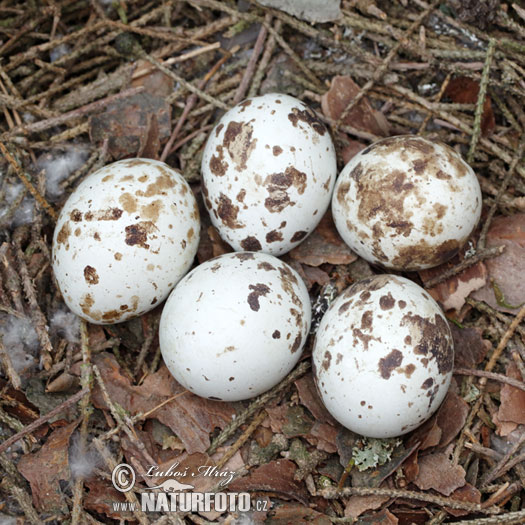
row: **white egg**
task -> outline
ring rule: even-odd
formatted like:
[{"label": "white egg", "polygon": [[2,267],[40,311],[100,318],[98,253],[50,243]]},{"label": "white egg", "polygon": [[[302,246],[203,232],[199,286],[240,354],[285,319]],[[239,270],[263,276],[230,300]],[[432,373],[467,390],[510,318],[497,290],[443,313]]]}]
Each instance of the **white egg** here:
[{"label": "white egg", "polygon": [[66,303],[74,313],[93,323],[106,324],[121,322],[149,311],[162,301],[191,266],[197,250],[200,230],[198,207],[191,189],[181,175],[162,162],[146,159],[130,159],[120,161],[106,166],[84,179],[69,197],[61,211],[54,231],[52,263],[56,281]]},{"label": "white egg", "polygon": [[202,160],[203,196],[213,224],[218,230],[222,238],[236,250],[261,251],[275,255],[281,255],[300,243],[315,228],[329,205],[336,174],[336,155],[329,132],[311,109],[302,102],[288,95],[274,93],[245,100],[227,112],[212,131],[207,142]]},{"label": "white egg", "polygon": [[433,142],[418,136],[407,135],[388,138],[379,141],[358,153],[345,167],[338,178],[332,200],[332,212],[337,229],[348,246],[367,261],[389,268],[403,270],[419,270],[439,265],[454,256],[471,235],[480,218],[482,203],[480,186],[472,169],[453,149],[442,143]]},{"label": "white egg", "polygon": [[323,318],[317,333],[312,357],[315,381],[323,402],[330,413],[343,425],[354,432],[371,437],[382,438],[398,436],[413,430],[432,415],[445,397],[451,380],[454,354],[451,332],[445,317],[437,304],[427,292],[408,279],[391,275],[379,275],[361,281],[347,288],[332,304]]},{"label": "white egg", "polygon": [[165,304],[159,328],[159,338],[162,355],[169,370],[179,383],[195,394],[212,399],[230,401],[242,400],[261,394],[275,385],[288,374],[299,359],[309,331],[311,312],[308,291],[296,272],[277,258],[261,253],[239,252],[222,255],[200,265],[179,282]]}]

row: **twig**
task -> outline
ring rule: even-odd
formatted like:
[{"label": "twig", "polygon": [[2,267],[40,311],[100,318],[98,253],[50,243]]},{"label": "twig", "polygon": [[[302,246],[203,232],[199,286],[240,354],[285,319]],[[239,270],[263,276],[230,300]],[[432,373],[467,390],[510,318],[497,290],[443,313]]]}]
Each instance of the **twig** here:
[{"label": "twig", "polygon": [[525,316],[525,306],[523,306],[509,325],[507,329],[490,358],[485,368],[485,370],[490,372],[494,367],[501,354],[505,348],[510,339]]},{"label": "twig", "polygon": [[481,487],[484,487],[502,475],[506,465],[509,461],[512,456],[518,451],[525,441],[525,432],[520,437],[510,448],[507,452],[490,471],[486,473],[482,480],[480,484]]},{"label": "twig", "polygon": [[267,416],[266,411],[262,410],[253,420],[246,429],[236,441],[225,453],[220,459],[217,464],[218,469],[222,468],[234,455],[242,446],[259,426],[264,420]]},{"label": "twig", "polygon": [[[260,29],[259,33],[253,48],[251,56],[241,81],[233,99],[232,104],[235,105],[243,99],[246,92],[253,77],[259,56],[261,54],[268,31],[264,24]],[[270,14],[266,14],[265,19],[265,24],[269,26],[272,18]]]},{"label": "twig", "polygon": [[400,498],[413,499],[419,501],[423,501],[446,507],[453,509],[464,510],[471,512],[478,512],[488,514],[497,514],[501,513],[501,509],[497,506],[485,507],[481,504],[472,503],[459,501],[454,499],[437,496],[423,492],[384,488],[370,487],[347,487],[340,489],[331,487],[320,490],[319,495],[326,499],[333,499],[344,498],[355,495],[362,496],[374,495],[377,496],[388,496],[394,498]]},{"label": "twig", "polygon": [[37,202],[51,217],[55,222],[58,216],[56,212],[52,206],[47,201],[44,196],[40,194],[36,188],[32,185],[23,169],[7,149],[5,145],[0,141],[0,150],[5,157],[14,169],[17,175],[27,189],[33,196]]},{"label": "twig", "polygon": [[460,263],[437,276],[425,282],[424,283],[425,288],[429,289],[437,285],[458,274],[467,268],[485,259],[495,257],[501,255],[505,249],[504,245],[501,246],[488,248],[481,251],[479,250],[472,256],[464,259]]},{"label": "twig", "polygon": [[214,453],[218,447],[222,444],[231,436],[258,410],[264,406],[279,393],[308,371],[311,365],[309,361],[303,361],[284,379],[277,385],[269,391],[256,398],[246,409],[235,417],[221,432],[213,441],[207,451],[210,455]]},{"label": "twig", "polygon": [[[87,325],[85,320],[81,319],[80,323],[82,362],[81,373],[81,386],[91,392],[93,380],[91,370],[91,354],[89,344],[89,339]],[[92,409],[90,394],[80,400],[80,408],[82,415],[82,420],[80,430],[80,455],[85,454],[89,419]],[[79,477],[74,481],[73,499],[72,525],[76,525],[80,522],[82,506],[83,481],[83,477]]]},{"label": "twig", "polygon": [[21,431],[9,438],[0,445],[0,454],[4,452],[21,438],[34,431],[42,425],[66,409],[73,405],[89,393],[89,388],[84,388],[46,414],[27,426]]},{"label": "twig", "polygon": [[507,384],[523,391],[525,391],[525,383],[515,379],[506,376],[502,374],[495,373],[482,370],[462,368],[455,368],[453,373],[460,375],[481,377],[492,380]]},{"label": "twig", "polygon": [[9,353],[6,350],[3,344],[2,338],[2,334],[0,334],[0,357],[4,366],[5,371],[6,375],[9,379],[14,389],[20,390],[21,386],[21,381],[19,375],[13,366]]},{"label": "twig", "polygon": [[523,511],[514,512],[510,513],[502,514],[496,517],[481,518],[470,520],[454,521],[454,525],[519,525],[524,523],[525,519],[525,510]]},{"label": "twig", "polygon": [[482,73],[475,113],[474,123],[470,146],[466,161],[471,164],[474,158],[474,154],[478,143],[481,132],[481,121],[484,111],[486,94],[490,76],[490,70],[494,53],[496,46],[496,41],[494,38],[490,38],[488,44],[484,66]]},{"label": "twig", "polygon": [[47,328],[47,320],[38,303],[34,282],[30,276],[21,244],[25,231],[24,227],[20,227],[15,233],[13,237],[13,242],[15,245],[15,255],[18,265],[24,291],[30,307],[30,313],[34,324],[34,328],[39,338],[41,345],[41,363],[47,371],[52,365],[52,353],[53,349]]}]

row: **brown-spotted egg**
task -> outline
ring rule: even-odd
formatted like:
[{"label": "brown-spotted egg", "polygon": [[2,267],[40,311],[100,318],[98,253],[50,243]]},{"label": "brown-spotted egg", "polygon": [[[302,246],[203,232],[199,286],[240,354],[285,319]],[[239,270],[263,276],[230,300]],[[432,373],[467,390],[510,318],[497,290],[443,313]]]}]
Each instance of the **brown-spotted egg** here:
[{"label": "brown-spotted egg", "polygon": [[380,140],[355,155],[345,167],[338,178],[332,200],[332,211],[337,230],[350,248],[369,262],[397,270],[416,270],[437,266],[454,256],[471,235],[480,218],[482,202],[480,187],[476,176],[471,168],[455,150],[442,143],[434,142],[418,136],[408,135],[387,138]]},{"label": "brown-spotted egg", "polygon": [[68,307],[76,314],[93,323],[106,324],[124,321],[149,311],[162,301],[191,266],[196,253],[199,237],[200,222],[196,200],[189,186],[181,175],[164,163],[148,159],[127,159],[108,165],[85,178],[72,193],[61,210],[54,232],[52,262],[57,284]]},{"label": "brown-spotted egg", "polygon": [[299,100],[287,95],[273,93],[245,100],[227,112],[211,132],[204,151],[202,162],[202,189],[205,203],[213,224],[218,230],[222,238],[236,250],[261,251],[275,255],[281,255],[300,243],[317,225],[329,205],[336,174],[336,157],[334,147],[328,130],[311,109]]},{"label": "brown-spotted egg", "polygon": [[412,430],[429,418],[439,406],[447,392],[452,375],[454,353],[451,332],[445,317],[437,304],[427,292],[408,279],[392,275],[378,275],[356,283],[345,290],[332,304],[322,319],[317,333],[312,357],[315,381],[322,400],[328,410],[342,425],[355,432],[366,436],[380,438],[399,436]]},{"label": "brown-spotted egg", "polygon": [[228,401],[242,400],[261,394],[275,385],[288,374],[299,359],[309,331],[311,316],[309,296],[306,287],[297,273],[281,260],[267,254],[250,252],[238,252],[223,255],[207,261],[197,267],[181,280],[170,295],[164,307],[159,328],[159,338],[162,355],[167,367],[178,382],[193,393],[212,399]]}]

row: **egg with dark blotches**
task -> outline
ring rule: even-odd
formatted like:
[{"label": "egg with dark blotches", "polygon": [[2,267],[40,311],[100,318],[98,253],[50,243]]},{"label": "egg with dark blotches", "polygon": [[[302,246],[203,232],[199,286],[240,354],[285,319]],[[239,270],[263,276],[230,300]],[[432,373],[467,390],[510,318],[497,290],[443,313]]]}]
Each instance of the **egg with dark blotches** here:
[{"label": "egg with dark blotches", "polygon": [[151,310],[164,300],[174,286],[192,265],[199,241],[200,223],[196,200],[189,186],[182,176],[163,162],[147,159],[127,159],[108,165],[85,178],[71,194],[60,212],[53,236],[52,264],[57,284],[68,307],[79,316],[95,324],[110,324],[127,320]]},{"label": "egg with dark blotches", "polygon": [[284,94],[271,93],[243,101],[227,112],[211,132],[204,151],[202,162],[202,189],[205,205],[215,226],[223,239],[236,250],[260,251],[274,255],[281,255],[299,244],[316,227],[329,205],[336,176],[336,155],[330,135],[326,127],[311,109],[298,99]]},{"label": "egg with dark blotches", "polygon": [[454,350],[451,332],[445,316],[433,298],[423,289],[408,279],[392,275],[378,275],[358,282],[346,289],[331,305],[322,319],[317,333],[312,356],[315,382],[322,400],[328,410],[341,424],[354,432],[370,437],[384,438],[402,435],[416,428],[430,417],[437,409],[446,395],[452,377]]},{"label": "egg with dark blotches", "polygon": [[284,262],[268,254],[249,252],[238,252],[223,255],[207,261],[197,267],[181,280],[170,295],[164,307],[159,328],[159,341],[163,358],[170,372],[181,385],[197,395],[217,400],[238,401],[258,395],[273,387],[289,373],[300,358],[310,327],[311,313],[308,291],[298,274]]},{"label": "egg with dark blotches", "polygon": [[423,269],[440,265],[453,257],[469,238],[476,227],[481,216],[482,198],[479,183],[472,169],[455,150],[444,144],[413,135],[386,138],[378,141],[355,155],[345,167],[337,180],[332,200],[332,212],[337,229],[343,239],[350,248],[369,262],[388,268],[406,271]]}]

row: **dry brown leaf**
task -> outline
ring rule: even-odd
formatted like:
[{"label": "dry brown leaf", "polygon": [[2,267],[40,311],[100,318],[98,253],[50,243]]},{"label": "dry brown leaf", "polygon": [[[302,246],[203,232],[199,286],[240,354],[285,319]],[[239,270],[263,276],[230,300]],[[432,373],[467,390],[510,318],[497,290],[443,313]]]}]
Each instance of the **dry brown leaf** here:
[{"label": "dry brown leaf", "polygon": [[346,144],[343,148],[341,152],[342,159],[345,165],[358,153],[367,147],[366,145],[358,141],[350,139],[346,139]]},{"label": "dry brown leaf", "polygon": [[367,516],[362,517],[359,521],[359,525],[398,525],[399,521],[398,518],[387,509],[381,511]]},{"label": "dry brown leaf", "polygon": [[90,128],[89,133],[91,142],[100,146],[104,140],[108,137],[108,151],[115,160],[136,156],[142,146],[148,142],[147,136],[151,131],[151,115],[155,114],[158,125],[157,136],[160,142],[169,138],[171,131],[171,107],[164,98],[147,92],[142,92],[123,99],[119,99],[108,105],[103,112],[90,118],[89,123]]},{"label": "dry brown leaf", "polygon": [[[335,76],[332,80],[330,89],[322,96],[321,100],[322,110],[324,115],[336,121],[340,118],[345,109],[360,91],[360,87],[349,76]],[[380,112],[373,109],[365,96],[350,111],[341,123],[350,125],[355,128],[381,136],[388,136],[390,131],[388,122],[385,116]]]},{"label": "dry brown leaf", "polygon": [[[164,365],[154,374],[149,375],[141,386],[133,386],[130,381],[123,373],[114,356],[108,353],[102,353],[93,358],[100,371],[112,403],[117,403],[133,415],[151,410],[167,399],[179,393],[178,397],[154,412],[150,417],[155,418],[170,428],[183,442],[188,453],[203,452],[210,446],[210,434],[215,427],[223,428],[231,419],[235,411],[229,403],[213,401],[196,396],[188,392],[182,394],[184,388],[176,382]],[[108,409],[100,389],[97,385],[93,391],[93,403],[97,408]]]},{"label": "dry brown leaf", "polygon": [[[501,422],[520,424],[525,424],[525,392],[512,386],[507,384],[503,384],[500,393],[500,406],[498,412],[498,420]],[[522,379],[518,369],[515,363],[511,361],[507,367],[506,372],[507,377],[521,381]]]},{"label": "dry brown leaf", "polygon": [[70,480],[68,454],[70,437],[80,422],[76,421],[53,431],[49,436],[41,449],[34,453],[25,455],[21,458],[18,464],[18,471],[30,482],[33,503],[38,511],[57,512],[66,504],[60,488],[60,480]]},{"label": "dry brown leaf", "polygon": [[422,490],[433,489],[448,497],[457,489],[465,485],[465,470],[459,465],[454,465],[444,453],[439,452],[424,456],[419,458],[419,471],[418,475],[414,481],[415,485]]},{"label": "dry brown leaf", "polygon": [[316,421],[310,431],[305,437],[310,444],[315,445],[320,450],[330,453],[334,453],[338,450],[335,444],[338,431],[335,427],[330,424],[322,423]]},{"label": "dry brown leaf", "polygon": [[85,486],[89,489],[86,493],[83,499],[83,505],[87,510],[91,510],[116,520],[133,520],[133,515],[131,512],[122,510],[114,511],[113,503],[117,502],[124,503],[126,499],[123,493],[116,490],[110,481],[94,478],[85,481]]},{"label": "dry brown leaf", "polygon": [[[427,290],[434,299],[439,302],[445,311],[454,310],[458,312],[462,308],[465,303],[465,299],[472,293],[486,285],[487,281],[487,271],[484,263],[480,262],[469,267],[458,274],[435,286]],[[445,263],[435,268],[425,270],[418,272],[424,282],[441,274],[458,263],[459,259],[456,256],[453,261]]]},{"label": "dry brown leaf", "polygon": [[273,525],[286,525],[295,524],[300,525],[304,524],[313,525],[330,525],[331,521],[326,516],[315,510],[306,506],[290,502],[278,506],[274,511],[270,523]]},{"label": "dry brown leaf", "polygon": [[321,269],[317,267],[313,267],[308,265],[301,265],[303,270],[304,276],[308,289],[310,289],[314,284],[318,284],[319,286],[323,286],[327,285],[330,281],[330,277],[328,273]]},{"label": "dry brown leaf", "polygon": [[[449,83],[445,91],[445,96],[449,97],[454,103],[476,104],[478,99],[479,89],[479,82],[470,78],[461,76],[452,79]],[[491,135],[495,127],[495,119],[492,107],[490,96],[486,95],[484,103],[481,125],[482,135],[487,136]]]},{"label": "dry brown leaf", "polygon": [[289,460],[282,459],[280,460],[274,460],[251,471],[249,475],[233,481],[229,486],[229,490],[234,491],[263,491],[272,492],[281,497],[285,497],[299,501],[300,503],[307,504],[308,500],[308,494],[303,484],[295,480],[294,476],[297,469],[295,463]]},{"label": "dry brown leaf", "polygon": [[449,324],[452,333],[455,353],[454,362],[455,367],[461,367],[472,368],[482,362],[492,346],[490,341],[482,338],[482,332],[481,328],[471,327],[460,328],[454,324]]},{"label": "dry brown leaf", "polygon": [[[477,504],[481,503],[481,492],[476,488],[467,482],[464,486],[459,488],[451,494],[450,498],[459,501],[473,503]],[[469,514],[468,511],[456,509],[451,509],[445,506],[445,510],[450,514],[456,517],[464,516]]]},{"label": "dry brown leaf", "polygon": [[329,209],[323,217],[315,230],[299,245],[289,252],[290,257],[295,260],[304,264],[316,267],[324,263],[337,264],[349,264],[357,259],[357,257],[344,242],[339,235],[335,226]]},{"label": "dry brown leaf", "polygon": [[505,245],[505,251],[499,256],[487,259],[485,263],[488,273],[488,282],[484,287],[474,293],[473,297],[486,302],[499,311],[517,314],[517,308],[509,308],[497,303],[497,289],[503,294],[504,301],[507,305],[519,307],[525,300],[525,281],[522,277],[525,273],[525,214],[516,214],[511,216],[499,216],[493,220],[487,235],[487,247]]},{"label": "dry brown leaf", "polygon": [[174,81],[175,80],[158,69],[149,62],[140,58],[135,64],[135,68],[133,72],[130,87],[138,87],[142,86],[144,90],[154,95],[161,97],[166,97],[173,93],[174,85]]},{"label": "dry brown leaf", "polygon": [[361,496],[353,495],[347,501],[345,507],[344,516],[356,518],[365,512],[371,510],[375,510],[379,508],[391,498],[388,496],[375,495],[367,496]]},{"label": "dry brown leaf", "polygon": [[315,385],[312,374],[308,374],[295,381],[301,403],[307,408],[318,421],[331,424],[335,426],[337,423],[325,407],[320,398]]},{"label": "dry brown leaf", "polygon": [[461,397],[450,389],[445,399],[439,409],[437,415],[437,423],[442,431],[438,446],[442,448],[448,445],[459,433],[465,424],[470,408],[468,404]]}]

